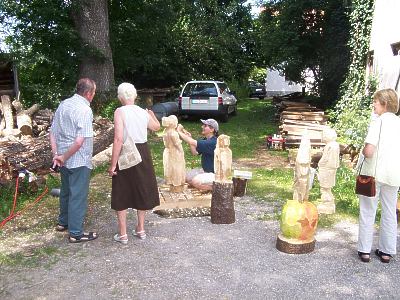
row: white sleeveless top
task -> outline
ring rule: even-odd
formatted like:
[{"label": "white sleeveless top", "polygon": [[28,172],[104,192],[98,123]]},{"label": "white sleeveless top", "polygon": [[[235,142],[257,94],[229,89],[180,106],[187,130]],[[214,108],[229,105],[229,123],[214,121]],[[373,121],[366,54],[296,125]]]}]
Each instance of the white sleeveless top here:
[{"label": "white sleeveless top", "polygon": [[124,115],[124,141],[126,140],[127,134],[126,130],[128,131],[130,136],[131,136],[135,143],[143,143],[147,142],[147,127],[149,120],[149,115],[145,110],[140,107],[136,105],[125,105],[117,109],[121,110]]}]

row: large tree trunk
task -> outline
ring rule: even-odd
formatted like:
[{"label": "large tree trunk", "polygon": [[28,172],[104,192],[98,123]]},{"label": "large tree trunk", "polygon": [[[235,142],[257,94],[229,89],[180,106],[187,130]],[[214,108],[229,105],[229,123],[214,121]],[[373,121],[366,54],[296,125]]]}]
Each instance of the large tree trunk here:
[{"label": "large tree trunk", "polygon": [[114,68],[112,58],[112,53],[109,40],[109,29],[108,6],[107,0],[76,0],[73,2],[75,7],[72,12],[72,17],[76,28],[82,41],[83,48],[84,47],[83,56],[79,68],[79,78],[88,77],[92,79],[96,82],[98,92],[108,91],[114,83]]}]

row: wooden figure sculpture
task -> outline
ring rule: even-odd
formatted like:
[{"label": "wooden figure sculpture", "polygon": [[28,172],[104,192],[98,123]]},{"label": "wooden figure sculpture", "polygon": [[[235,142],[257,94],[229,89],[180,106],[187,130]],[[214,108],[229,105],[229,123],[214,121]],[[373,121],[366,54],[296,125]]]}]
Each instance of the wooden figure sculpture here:
[{"label": "wooden figure sculpture", "polygon": [[229,147],[230,143],[230,137],[226,135],[220,135],[217,140],[216,148],[214,151],[214,163],[215,179],[213,184],[211,204],[211,222],[214,224],[230,224],[235,222],[235,215],[233,195],[234,195],[234,188],[232,180],[230,180],[232,165],[232,152]]},{"label": "wooden figure sculpture", "polygon": [[231,180],[227,179],[231,176],[232,164],[232,152],[229,147],[230,143],[230,137],[226,135],[220,135],[217,140],[217,144],[214,153],[214,160],[215,182],[226,182]]},{"label": "wooden figure sculpture", "polygon": [[181,141],[179,135],[176,130],[178,123],[178,118],[174,115],[170,115],[172,116],[162,118],[162,126],[165,127],[163,138],[165,148],[163,154],[164,177],[166,184],[170,185],[170,192],[182,192],[184,187],[186,174],[184,153]]},{"label": "wooden figure sculpture", "polygon": [[326,128],[323,132],[323,139],[326,144],[323,151],[323,154],[318,164],[318,177],[320,184],[321,197],[322,203],[318,205],[318,209],[319,213],[330,214],[335,213],[335,206],[334,197],[331,190],[335,185],[336,174],[337,168],[339,168],[340,163],[339,158],[340,150],[339,145],[336,141],[337,135],[335,130],[331,128]]},{"label": "wooden figure sculpture", "polygon": [[311,161],[311,145],[310,140],[307,133],[305,133],[302,138],[301,141],[296,159],[295,165],[294,178],[294,190],[293,199],[302,202],[308,200],[309,192],[310,165]]},{"label": "wooden figure sculpture", "polygon": [[312,252],[315,247],[315,240],[314,236],[318,221],[318,211],[314,204],[308,201],[310,172],[311,152],[310,140],[306,131],[303,135],[296,159],[293,199],[287,201],[282,210],[281,220],[280,224],[281,232],[278,236],[276,246],[278,250],[287,253],[298,254]]}]

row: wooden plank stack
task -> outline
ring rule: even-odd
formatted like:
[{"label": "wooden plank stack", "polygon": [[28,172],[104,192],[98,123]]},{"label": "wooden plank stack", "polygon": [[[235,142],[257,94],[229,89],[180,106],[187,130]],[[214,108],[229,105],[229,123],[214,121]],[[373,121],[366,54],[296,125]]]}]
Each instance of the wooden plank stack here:
[{"label": "wooden plank stack", "polygon": [[293,95],[297,101],[291,101],[291,97],[273,97],[277,107],[277,117],[280,123],[279,129],[281,134],[285,139],[285,148],[297,148],[300,144],[303,133],[307,129],[310,139],[312,147],[317,148],[323,147],[325,144],[322,140],[323,129],[327,127],[327,118],[324,113],[324,111],[313,106],[308,103],[302,102],[298,95]]}]

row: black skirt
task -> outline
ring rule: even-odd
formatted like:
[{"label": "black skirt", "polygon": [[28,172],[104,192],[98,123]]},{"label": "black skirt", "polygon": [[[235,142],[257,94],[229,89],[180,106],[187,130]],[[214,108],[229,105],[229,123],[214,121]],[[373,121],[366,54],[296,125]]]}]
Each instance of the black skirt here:
[{"label": "black skirt", "polygon": [[150,151],[146,142],[141,144],[136,144],[138,150],[142,158],[142,162],[128,169],[121,170],[120,171],[117,164],[117,175],[112,177],[111,208],[118,211],[127,209],[128,208],[132,208],[140,210],[148,210],[152,209],[160,204],[158,189],[156,178]]}]

